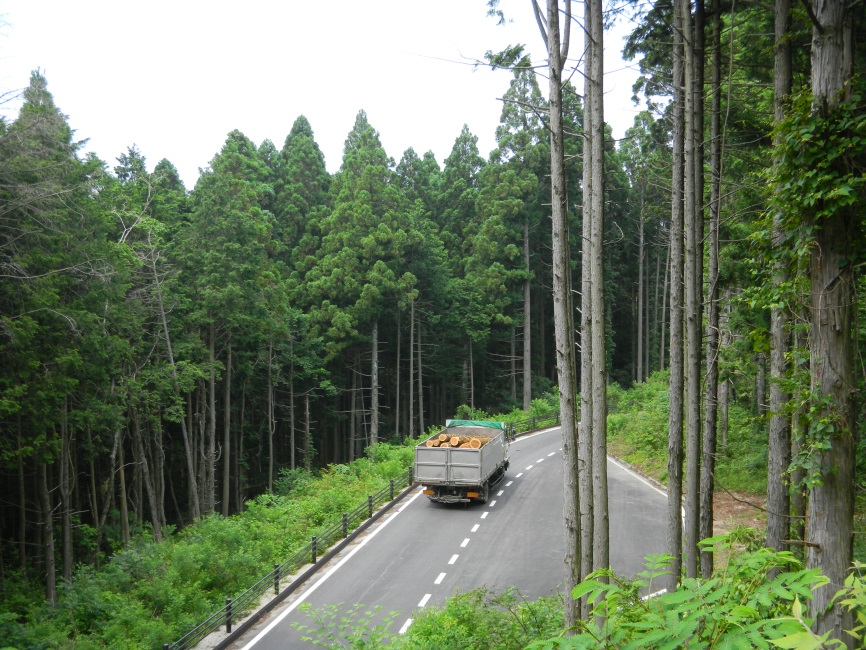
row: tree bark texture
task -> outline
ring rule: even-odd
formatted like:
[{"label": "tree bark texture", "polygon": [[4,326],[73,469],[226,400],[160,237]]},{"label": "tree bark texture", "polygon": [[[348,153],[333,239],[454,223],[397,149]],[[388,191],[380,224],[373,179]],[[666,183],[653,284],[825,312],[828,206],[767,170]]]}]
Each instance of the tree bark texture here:
[{"label": "tree bark texture", "polygon": [[688,0],[675,0],[673,39],[673,75],[674,97],[673,120],[673,160],[672,205],[670,240],[670,340],[669,349],[670,359],[668,447],[668,489],[667,552],[672,556],[671,571],[667,586],[669,590],[674,590],[679,581],[682,569],[682,535],[683,405],[684,382],[683,307],[684,242],[683,238],[684,218],[684,94],[684,70],[682,6]]},{"label": "tree bark texture", "polygon": [[[785,307],[775,305],[771,307],[770,340],[770,361],[768,465],[767,500],[767,547],[785,551],[788,545],[782,541],[790,538],[789,513],[790,508],[789,487],[786,475],[791,461],[791,439],[790,416],[783,410],[789,398],[781,383],[787,372],[786,354],[789,348],[789,338]],[[791,20],[791,0],[775,0],[774,111],[774,120],[777,125],[785,117],[785,106],[791,93],[792,81],[790,32]],[[775,215],[773,229],[773,249],[782,252],[784,233],[781,215]],[[778,288],[788,279],[787,266],[781,259],[775,265],[773,283]],[[779,164],[778,157],[773,163]]]}]

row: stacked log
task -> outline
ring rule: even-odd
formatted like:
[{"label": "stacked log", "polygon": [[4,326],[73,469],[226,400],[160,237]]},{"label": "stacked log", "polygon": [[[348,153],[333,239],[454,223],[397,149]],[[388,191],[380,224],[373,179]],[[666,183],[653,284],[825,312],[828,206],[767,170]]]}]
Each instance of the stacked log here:
[{"label": "stacked log", "polygon": [[483,436],[468,436],[464,435],[456,436],[452,436],[446,433],[442,433],[425,441],[426,447],[453,448],[464,448],[479,449],[494,438]]}]

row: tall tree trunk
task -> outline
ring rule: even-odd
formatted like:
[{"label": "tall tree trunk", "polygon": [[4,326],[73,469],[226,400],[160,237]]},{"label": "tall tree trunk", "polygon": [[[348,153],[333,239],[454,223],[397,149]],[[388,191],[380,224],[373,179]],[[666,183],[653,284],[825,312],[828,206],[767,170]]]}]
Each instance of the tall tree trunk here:
[{"label": "tall tree trunk", "polygon": [[640,198],[638,220],[638,280],[637,285],[638,289],[637,304],[637,325],[636,340],[637,344],[636,361],[636,380],[641,383],[644,379],[643,350],[643,333],[644,293],[645,254],[644,247],[644,203],[645,185],[641,182],[640,193]]},{"label": "tall tree trunk", "polygon": [[232,370],[232,337],[231,330],[229,330],[227,345],[227,356],[224,387],[224,403],[223,459],[223,474],[221,511],[223,516],[227,517],[229,513],[231,477],[231,392]]},{"label": "tall tree trunk", "polygon": [[120,515],[121,539],[124,546],[128,545],[131,538],[130,534],[126,479],[122,432],[119,438],[119,447],[118,451],[119,455],[119,499],[118,499]]},{"label": "tall tree trunk", "polygon": [[371,380],[371,414],[370,437],[370,444],[377,444],[379,435],[379,391],[378,334],[378,319],[373,324],[371,337],[372,339],[372,357]]},{"label": "tall tree trunk", "polygon": [[207,433],[206,472],[206,481],[205,508],[206,514],[212,514],[215,509],[215,475],[216,453],[216,390],[215,325],[211,323],[209,329],[209,364],[210,368],[208,384],[208,420]]},{"label": "tall tree trunk", "polygon": [[670,240],[666,248],[664,268],[664,276],[662,298],[659,307],[661,314],[660,319],[661,323],[659,333],[659,369],[664,371],[666,358],[665,351],[667,338],[665,334],[669,311],[668,306],[669,275],[670,273]]},{"label": "tall tree trunk", "polygon": [[[592,474],[593,462],[593,398],[593,382],[595,378],[592,369],[593,364],[592,327],[592,199],[593,189],[592,158],[594,152],[591,145],[593,112],[590,108],[595,87],[591,80],[592,40],[590,30],[595,3],[585,2],[585,49],[584,56],[586,72],[584,80],[583,167],[582,174],[583,186],[581,266],[580,387],[580,419],[578,433],[578,481],[580,516],[579,532],[581,536],[580,580],[593,571],[594,507]],[[589,614],[586,599],[582,599],[579,610],[580,619]]]},{"label": "tall tree trunk", "polygon": [[524,222],[524,263],[527,276],[524,285],[523,343],[523,410],[529,413],[532,398],[531,381],[532,368],[531,357],[532,322],[531,317],[531,296],[530,263],[529,221],[527,217]]},{"label": "tall tree trunk", "polygon": [[395,438],[399,439],[402,441],[406,439],[402,434],[400,426],[401,408],[400,400],[401,390],[401,310],[397,311],[397,331],[395,376],[396,374],[395,399],[395,416],[394,420],[395,426]]},{"label": "tall tree trunk", "polygon": [[509,363],[510,395],[512,402],[516,402],[517,397],[516,386],[517,365],[516,348],[516,328],[513,324],[510,329],[510,335],[509,339],[510,345],[510,352],[508,362]]},{"label": "tall tree trunk", "polygon": [[290,349],[289,388],[289,418],[290,434],[289,438],[290,446],[290,469],[296,469],[296,431],[295,400],[295,384],[294,369],[295,365],[294,350],[294,335],[290,335],[289,339]]},{"label": "tall tree trunk", "polygon": [[[409,365],[409,391],[408,406],[409,418],[408,433],[410,438],[414,438],[414,428],[415,424],[414,415],[414,367],[415,353],[414,349],[415,331],[415,299],[413,298],[410,305],[410,335],[409,350],[410,354]],[[419,435],[423,434],[423,430]]]},{"label": "tall tree trunk", "polygon": [[[831,448],[819,453],[817,459],[823,480],[809,490],[806,568],[819,568],[830,581],[813,592],[814,597],[809,604],[809,614],[814,620],[813,629],[819,636],[828,632],[853,647],[854,639],[844,631],[852,628],[852,614],[839,603],[830,603],[849,572],[852,560],[853,530],[855,439],[854,385],[852,381],[852,315],[854,271],[852,242],[856,240],[857,214],[848,206],[839,207],[822,217],[820,208],[807,216],[807,226],[816,235],[810,254],[811,305],[811,333],[810,356],[813,394],[817,399],[815,419],[828,422],[827,434]],[[837,110],[851,76],[852,48],[851,19],[846,0],[816,0],[812,7],[815,23],[812,42],[812,85],[814,114],[826,119]]]},{"label": "tall tree trunk", "polygon": [[[180,418],[188,478],[188,491],[191,503],[191,514],[193,519],[197,519],[201,515],[193,451],[194,447],[190,441],[190,435],[185,418]],[[166,346],[166,350],[171,368],[173,385],[176,397],[180,397],[180,390],[168,324],[161,291],[161,283],[156,265],[156,252],[154,249],[151,259],[151,268],[153,275],[164,338]],[[150,239],[150,232],[147,237]]]},{"label": "tall tree trunk", "polygon": [[16,456],[19,508],[18,541],[18,553],[19,567],[26,577],[27,561],[27,507],[24,460],[25,461],[21,440],[21,419],[19,414],[16,419],[17,423],[16,432],[16,442],[17,452]]},{"label": "tall tree trunk", "polygon": [[418,364],[418,397],[419,407],[418,411],[419,423],[419,434],[423,436],[425,431],[424,412],[423,376],[422,352],[421,321],[419,317],[418,322],[417,344]]},{"label": "tall tree trunk", "polygon": [[686,487],[685,510],[685,569],[687,578],[695,578],[698,574],[700,499],[701,423],[700,413],[701,391],[701,338],[702,308],[701,291],[702,229],[699,216],[702,191],[696,169],[702,165],[699,153],[699,136],[697,132],[698,113],[702,112],[702,102],[698,101],[698,83],[696,42],[697,24],[694,24],[688,1],[680,3],[683,31],[684,93],[685,104],[684,169],[685,301],[686,345]]},{"label": "tall tree trunk", "polygon": [[137,468],[140,473],[147,496],[155,542],[162,541],[162,531],[160,517],[160,509],[153,479],[144,445],[139,411],[132,407],[130,414],[133,432],[133,452]]},{"label": "tall tree trunk", "polygon": [[[781,383],[787,372],[786,355],[790,346],[785,311],[782,307],[774,305],[771,309],[770,346],[770,379],[767,502],[767,547],[786,551],[789,545],[783,541],[790,538],[789,516],[790,500],[787,474],[791,459],[791,439],[790,416],[783,411],[789,397]],[[791,0],[775,0],[774,122],[778,124],[785,118],[785,107],[791,93],[792,83],[792,61],[790,37],[791,17]],[[778,250],[784,249],[785,230],[781,218],[778,214],[774,219],[773,232],[773,247]],[[788,280],[787,265],[778,261],[774,268],[773,285],[779,287]],[[777,165],[781,162],[777,156],[773,163]]]},{"label": "tall tree trunk", "polygon": [[590,79],[593,89],[589,107],[592,117],[589,143],[592,149],[591,167],[592,179],[591,213],[592,217],[591,238],[591,307],[592,329],[592,424],[593,452],[592,456],[593,488],[593,570],[609,568],[609,528],[607,466],[607,399],[606,308],[604,298],[604,207],[605,201],[604,170],[603,49],[603,9],[601,0],[589,0],[593,6],[591,19],[589,23],[592,53]]},{"label": "tall tree trunk", "polygon": [[45,557],[44,565],[45,573],[45,597],[53,609],[57,605],[56,569],[53,518],[53,508],[48,483],[48,467],[46,462],[38,462],[38,470],[39,492],[41,507],[41,515],[43,546]]},{"label": "tall tree trunk", "polygon": [[537,2],[533,2],[536,17],[547,47],[549,68],[549,108],[551,164],[553,298],[554,308],[554,323],[564,469],[564,500],[563,511],[565,526],[565,621],[567,630],[573,629],[581,616],[570,594],[581,578],[581,515],[578,484],[577,427],[573,312],[571,286],[570,249],[564,157],[564,131],[562,123],[562,70],[568,55],[571,17],[571,2],[566,0],[564,15],[565,30],[562,38],[559,25],[559,4],[557,0],[548,0],[545,16]]},{"label": "tall tree trunk", "polygon": [[[712,49],[711,147],[710,158],[710,216],[708,256],[708,293],[707,298],[705,410],[702,452],[700,510],[700,538],[705,539],[713,535],[714,510],[713,506],[715,462],[717,443],[718,388],[719,372],[718,358],[719,350],[719,245],[721,178],[721,40],[720,0],[713,0]],[[713,569],[713,553],[701,552],[701,577],[710,579]]]},{"label": "tall tree trunk", "polygon": [[670,369],[669,392],[668,457],[668,490],[667,551],[672,557],[671,572],[667,587],[671,592],[678,584],[682,570],[682,534],[683,407],[684,375],[683,321],[684,262],[683,258],[684,210],[684,144],[685,140],[684,121],[684,81],[683,4],[688,9],[688,0],[675,0],[673,39],[673,86],[674,90],[672,208],[670,238],[671,285],[670,290]]},{"label": "tall tree trunk", "polygon": [[71,468],[73,450],[68,420],[68,397],[63,398],[60,428],[61,436],[61,451],[59,461],[59,483],[61,502],[62,560],[62,571],[63,579],[67,582],[71,582],[72,578],[73,556],[73,545],[71,519],[72,506],[71,502],[73,489],[73,474]]},{"label": "tall tree trunk", "polygon": [[360,353],[356,350],[351,371],[352,373],[352,379],[350,399],[349,440],[349,449],[348,462],[354,461],[358,434],[357,428],[358,394],[359,390],[358,381],[358,376],[360,361]]},{"label": "tall tree trunk", "polygon": [[304,466],[307,471],[311,471],[311,465],[313,449],[312,448],[311,425],[310,400],[309,393],[305,393],[305,413],[304,438],[305,442],[304,455]]},{"label": "tall tree trunk", "polygon": [[[275,407],[273,373],[273,363],[274,359],[273,350],[274,345],[272,336],[268,342],[267,375],[267,400],[268,454],[268,492],[273,493],[275,458],[274,440],[275,428]],[[292,449],[292,457],[294,454],[294,449]]]}]

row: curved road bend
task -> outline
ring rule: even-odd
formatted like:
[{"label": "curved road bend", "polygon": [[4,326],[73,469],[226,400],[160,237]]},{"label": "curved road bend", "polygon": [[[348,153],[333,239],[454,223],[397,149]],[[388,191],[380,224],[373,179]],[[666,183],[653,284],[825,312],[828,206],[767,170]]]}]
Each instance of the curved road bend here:
[{"label": "curved road bend", "polygon": [[[341,613],[355,604],[364,604],[362,611],[381,605],[380,619],[390,612],[400,612],[393,621],[391,631],[407,629],[419,609],[432,604],[441,605],[450,594],[483,586],[496,590],[514,585],[528,601],[558,591],[563,576],[562,463],[560,431],[556,428],[519,438],[510,447],[510,470],[492,491],[488,504],[446,505],[432,503],[417,490],[319,572],[309,582],[232,647],[247,650],[270,650],[307,647],[293,621],[315,628],[317,624],[297,607],[304,601],[316,609],[339,604]],[[664,552],[666,497],[661,491],[615,462],[608,462],[611,564],[618,573],[628,576],[642,570],[645,555]]]}]

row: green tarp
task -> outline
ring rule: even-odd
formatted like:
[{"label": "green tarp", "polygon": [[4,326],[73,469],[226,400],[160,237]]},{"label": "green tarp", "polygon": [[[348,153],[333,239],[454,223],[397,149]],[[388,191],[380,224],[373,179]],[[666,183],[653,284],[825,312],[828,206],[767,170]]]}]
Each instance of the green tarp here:
[{"label": "green tarp", "polygon": [[507,431],[505,423],[488,421],[462,420],[446,420],[446,428],[459,427],[482,427]]}]

